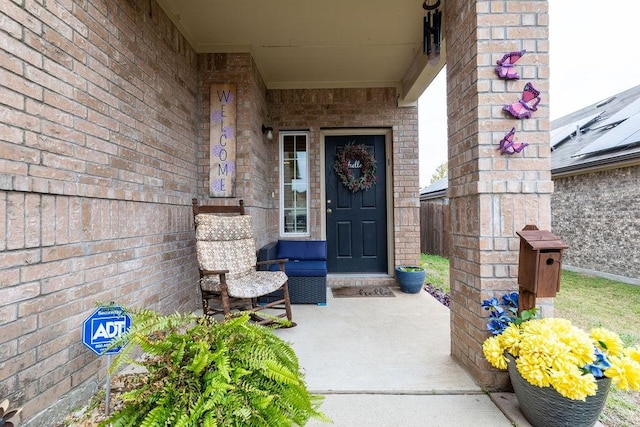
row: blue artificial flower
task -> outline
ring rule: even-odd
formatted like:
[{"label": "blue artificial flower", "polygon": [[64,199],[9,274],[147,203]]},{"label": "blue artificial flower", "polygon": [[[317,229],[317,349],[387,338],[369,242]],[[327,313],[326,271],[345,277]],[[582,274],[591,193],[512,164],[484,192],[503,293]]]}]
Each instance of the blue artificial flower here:
[{"label": "blue artificial flower", "polygon": [[499,319],[493,319],[488,322],[488,330],[494,335],[499,335],[505,330],[508,325],[508,323],[506,324],[502,321]]},{"label": "blue artificial flower", "polygon": [[513,292],[509,294],[504,294],[502,297],[502,303],[505,307],[514,308],[518,309],[519,299],[519,295],[517,292]]},{"label": "blue artificial flower", "polygon": [[606,356],[600,349],[596,347],[595,350],[596,359],[593,363],[585,365],[584,370],[592,374],[595,378],[600,378],[604,377],[604,371],[612,366],[608,360],[607,360]]},{"label": "blue artificial flower", "polygon": [[503,323],[511,323],[512,319],[506,312],[502,311],[498,312],[499,311],[495,311],[490,313],[490,318],[497,320]]},{"label": "blue artificial flower", "polygon": [[518,310],[519,296],[517,292],[511,292],[513,293],[504,294],[500,299],[493,297],[482,302],[482,307],[490,312],[488,324],[488,329],[495,335],[499,335],[512,323],[518,319]]},{"label": "blue artificial flower", "polygon": [[604,371],[600,368],[594,365],[588,364],[586,366],[585,364],[585,369],[590,373],[596,378],[602,378],[604,375]]},{"label": "blue artificial flower", "polygon": [[500,308],[500,304],[499,300],[495,297],[490,298],[492,299],[487,300],[483,300],[482,305],[485,309],[486,310],[490,310]]}]

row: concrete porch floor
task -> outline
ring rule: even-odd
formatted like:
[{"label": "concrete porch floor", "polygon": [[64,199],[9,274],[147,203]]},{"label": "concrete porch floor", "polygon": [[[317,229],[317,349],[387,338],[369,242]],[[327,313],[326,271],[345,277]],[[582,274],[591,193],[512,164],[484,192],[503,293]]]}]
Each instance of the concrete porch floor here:
[{"label": "concrete porch floor", "polygon": [[[475,383],[463,368],[450,357],[449,310],[427,293],[405,294],[393,286],[395,297],[381,298],[334,298],[329,288],[326,306],[308,305],[296,305],[292,307],[296,328],[278,330],[276,334],[292,344],[304,371],[308,387],[312,392],[326,396],[321,409],[337,426],[404,426],[471,426],[475,427],[530,426],[519,410],[513,393],[486,394]],[[307,426],[321,426],[327,424],[312,420]]]}]

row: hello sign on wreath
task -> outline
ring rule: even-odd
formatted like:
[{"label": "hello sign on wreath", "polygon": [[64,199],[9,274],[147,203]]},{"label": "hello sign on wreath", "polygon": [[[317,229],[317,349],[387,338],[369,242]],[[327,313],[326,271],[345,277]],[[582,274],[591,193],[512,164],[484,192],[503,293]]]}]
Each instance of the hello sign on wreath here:
[{"label": "hello sign on wreath", "polygon": [[[373,155],[364,144],[355,144],[351,142],[338,152],[336,160],[334,164],[334,170],[338,176],[343,185],[347,187],[350,191],[354,193],[362,190],[366,191],[376,184],[378,179],[375,173],[377,168],[376,161]],[[360,169],[360,176],[356,177],[353,171]]]}]

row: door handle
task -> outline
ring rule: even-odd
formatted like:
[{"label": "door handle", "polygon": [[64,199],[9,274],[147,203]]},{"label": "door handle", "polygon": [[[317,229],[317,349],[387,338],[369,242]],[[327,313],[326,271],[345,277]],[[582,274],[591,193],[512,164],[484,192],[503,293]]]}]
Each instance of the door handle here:
[{"label": "door handle", "polygon": [[326,212],[328,213],[326,214],[331,214],[332,213],[332,209],[331,208],[327,208]]}]

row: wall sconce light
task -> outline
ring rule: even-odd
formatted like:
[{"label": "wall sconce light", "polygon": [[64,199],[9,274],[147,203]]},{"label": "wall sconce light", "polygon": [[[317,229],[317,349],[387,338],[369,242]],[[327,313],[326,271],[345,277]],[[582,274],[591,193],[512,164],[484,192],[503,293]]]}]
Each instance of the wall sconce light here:
[{"label": "wall sconce light", "polygon": [[268,127],[263,124],[262,127],[262,133],[266,135],[267,140],[272,140],[273,138],[273,129],[272,127]]}]

